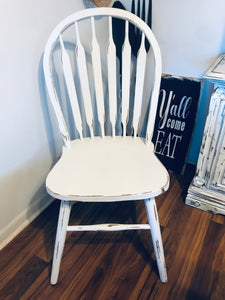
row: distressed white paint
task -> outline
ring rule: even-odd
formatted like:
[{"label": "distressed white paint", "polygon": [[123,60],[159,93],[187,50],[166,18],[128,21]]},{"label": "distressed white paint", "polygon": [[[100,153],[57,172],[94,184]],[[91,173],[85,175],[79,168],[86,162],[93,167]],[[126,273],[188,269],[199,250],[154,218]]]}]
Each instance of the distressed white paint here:
[{"label": "distressed white paint", "polygon": [[112,128],[112,136],[115,137],[115,126],[117,119],[117,101],[116,103],[117,95],[117,89],[116,58],[116,48],[113,40],[112,31],[112,17],[109,17],[109,39],[107,49],[107,56],[108,76],[108,80],[109,100],[109,108],[110,120]]},{"label": "distressed white paint", "polygon": [[[47,191],[54,197],[62,200],[59,217],[54,254],[51,283],[56,284],[59,272],[59,268],[66,236],[66,231],[101,230],[113,231],[118,230],[145,229],[151,228],[152,237],[161,281],[166,282],[167,278],[159,223],[154,198],[169,188],[169,175],[154,153],[154,146],[149,138],[145,139],[136,137],[141,112],[145,79],[145,70],[147,57],[145,47],[145,37],[149,40],[153,56],[155,61],[153,81],[154,88],[152,94],[150,115],[153,117],[153,121],[149,119],[147,137],[151,136],[154,125],[154,118],[157,106],[156,100],[158,95],[161,75],[161,62],[159,46],[151,30],[142,20],[128,12],[110,8],[100,8],[81,11],[65,19],[55,28],[48,41],[46,46],[43,60],[46,83],[53,106],[58,120],[62,118],[60,128],[65,145],[62,155],[47,177],[46,182]],[[69,215],[73,201],[98,202],[105,202],[135,200],[142,200],[147,199],[145,201],[149,224],[100,224],[92,226],[68,226]],[[130,93],[126,90],[130,89],[131,50],[128,40],[128,22],[132,22],[143,32],[141,46],[137,55],[135,93],[134,97],[133,120],[134,136],[116,136],[115,130],[117,118],[117,102],[121,102],[118,98],[117,87],[116,48],[113,40],[112,29],[112,17],[118,17],[125,20],[126,34],[122,55],[123,62],[122,87],[126,91],[122,91],[122,123],[126,127],[129,105]],[[90,129],[91,138],[87,136],[82,139],[71,140],[64,127],[65,123],[62,117],[62,111],[58,109],[59,105],[57,92],[51,72],[51,56],[54,52],[54,46],[60,36],[61,43],[63,70],[70,101],[75,100],[80,94],[83,103],[87,123]],[[70,27],[75,30],[76,42],[76,59],[78,70],[79,80],[74,76],[65,47],[63,40],[66,36],[65,31]],[[107,34],[106,56],[106,62],[101,63],[100,44],[97,39],[96,24],[99,16],[104,16],[109,30],[104,32]],[[92,71],[94,79],[94,84],[89,84],[91,76],[87,68],[89,55],[87,45],[83,46],[81,36],[82,19],[90,21],[91,42]],[[112,135],[104,137],[104,117],[103,84],[107,81],[107,98],[109,102],[109,119],[112,126]],[[93,94],[96,96],[97,116],[100,122],[101,132],[104,138],[94,137],[93,126],[94,122]],[[79,124],[83,123],[79,113],[79,109],[71,104],[72,109],[78,117]],[[73,94],[75,87],[78,91],[75,96]],[[92,86],[95,90],[94,94],[91,90]]]},{"label": "distressed white paint", "polygon": [[162,193],[162,191],[168,189],[168,175],[166,171],[154,154],[153,144],[146,145],[144,139],[127,136],[125,139],[120,136],[114,138],[107,136],[103,139],[97,136],[92,140],[86,137],[83,141],[75,140],[71,142],[71,149],[64,149],[61,158],[47,177],[46,184],[49,193],[54,197],[63,200],[70,200],[94,202],[97,200],[99,202],[129,200],[141,199],[155,197]]},{"label": "distressed white paint", "polygon": [[148,224],[118,224],[113,223],[109,224],[105,224],[87,225],[68,226],[66,231],[113,231],[132,230],[150,230],[150,225]]},{"label": "distressed white paint", "polygon": [[92,46],[91,50],[93,70],[94,76],[95,90],[97,106],[98,119],[100,124],[102,137],[104,137],[105,133],[104,132],[104,126],[105,118],[104,105],[103,84],[101,62],[101,57],[100,48],[97,40],[95,28],[94,17],[91,18],[92,34]]},{"label": "distressed white paint", "polygon": [[[61,133],[64,139],[65,145],[69,144],[70,138],[61,114],[61,110],[58,106],[58,98],[52,85],[51,67],[48,61],[60,34],[66,30],[68,26],[72,26],[80,18],[82,19],[87,18],[91,15],[91,10],[85,11],[86,16],[82,15],[80,16],[81,12],[77,13],[76,18],[70,16],[57,26],[50,37],[47,45],[46,46],[44,58],[44,71],[47,83],[49,95],[55,110]],[[157,98],[161,77],[161,63],[160,50],[157,42],[150,28],[142,20],[126,11],[129,16],[126,18],[130,21],[135,22],[140,29],[145,31],[145,36],[149,41],[152,47],[151,48],[155,62],[155,73],[153,77],[154,83],[154,87],[151,96],[151,106],[150,117],[148,123],[148,129],[146,135],[146,139],[149,141],[154,128],[155,115],[157,106],[156,105]],[[116,51],[112,36],[111,20],[110,17],[108,21],[109,27],[109,40],[107,48],[107,61],[108,83],[109,106],[110,120],[112,127],[114,136],[115,124],[117,117],[116,113],[117,101],[116,62]],[[77,47],[76,51],[77,57],[77,63],[80,76],[80,88],[82,92],[87,122],[89,127],[93,128],[93,113],[92,113],[90,89],[88,81],[87,66],[85,50],[80,40],[79,35],[78,25],[75,25],[76,29]],[[134,118],[135,130],[138,129],[143,92],[143,87],[145,76],[146,54],[144,44],[144,35],[143,35],[141,47],[137,59],[136,82]],[[116,14],[118,18],[123,17],[124,11],[118,10]],[[103,8],[98,10],[101,15],[105,14]],[[112,12],[112,8],[107,8],[108,13]],[[94,132],[91,129],[91,134]]]},{"label": "distressed white paint", "polygon": [[225,81],[219,81],[219,86],[216,82],[214,85],[215,90],[211,97],[209,111],[206,122],[197,167],[196,174],[191,185],[188,190],[188,194],[185,203],[203,210],[215,213],[224,214],[225,216],[225,137]]},{"label": "distressed white paint", "polygon": [[134,137],[136,137],[138,128],[139,126],[141,110],[142,103],[143,97],[144,80],[145,76],[146,56],[145,45],[145,37],[144,33],[142,33],[142,37],[141,44],[140,48],[137,54],[137,66],[135,87],[134,108],[133,117],[133,121]]},{"label": "distressed white paint", "polygon": [[[54,149],[59,153],[61,145],[60,137],[55,130],[53,135],[48,120],[48,111],[45,105],[41,106],[39,102],[44,103],[45,97],[43,86],[42,72],[38,72],[43,46],[55,23],[66,16],[85,7],[89,0],[69,0],[65,2],[60,0],[42,0],[36,1],[24,0],[20,1],[8,0],[0,2],[0,12],[1,24],[0,31],[3,46],[0,59],[1,98],[5,100],[1,104],[1,116],[0,120],[1,128],[1,157],[8,158],[1,161],[1,184],[0,241],[2,242],[32,215],[39,211],[41,201],[39,198],[34,200],[33,196],[44,181],[44,177],[56,156]],[[219,53],[225,52],[225,41],[224,37],[225,27],[224,17],[225,5],[225,0],[212,0],[189,1],[188,5],[182,1],[176,0],[168,1],[158,0],[153,2],[153,31],[157,37],[163,56],[163,73],[200,77]],[[196,131],[195,143],[198,143],[202,121],[199,119],[199,125]],[[121,0],[129,10],[132,0]],[[199,152],[198,147],[192,149],[193,155]],[[204,115],[204,109],[201,109],[199,116]],[[13,195],[15,190],[18,190],[17,196]],[[195,155],[191,161],[195,163]],[[14,88],[10,87],[12,81]],[[36,175],[31,178],[31,173]]]},{"label": "distressed white paint", "polygon": [[167,276],[166,266],[164,254],[162,241],[160,228],[157,210],[156,204],[154,198],[150,199],[146,199],[145,202],[146,209],[149,222],[151,230],[152,239],[158,267],[160,278],[162,282],[167,282],[168,279]]},{"label": "distressed white paint", "polygon": [[130,22],[126,21],[125,30],[125,37],[124,44],[122,50],[122,114],[123,134],[124,138],[126,135],[126,128],[128,120],[129,112],[130,89],[131,71],[131,47],[129,41],[129,23]]},{"label": "distressed white paint", "polygon": [[66,84],[67,90],[69,95],[70,103],[73,115],[73,119],[75,123],[75,125],[79,133],[81,139],[83,139],[82,126],[82,122],[79,108],[78,104],[77,95],[75,87],[72,69],[69,57],[65,49],[63,41],[61,34],[59,37],[60,41],[62,57],[62,60],[63,72]]},{"label": "distressed white paint", "polygon": [[93,131],[93,127],[94,123],[93,118],[92,105],[90,92],[89,85],[89,81],[87,68],[85,52],[84,48],[80,40],[80,38],[78,26],[77,22],[75,22],[75,27],[77,42],[76,52],[77,62],[79,73],[80,84],[81,88],[84,106],[86,118],[86,121],[89,127],[89,128],[91,136],[92,139],[94,134]]},{"label": "distressed white paint", "polygon": [[58,279],[59,270],[65,242],[67,229],[71,209],[72,205],[72,202],[66,201],[61,201],[59,216],[58,221],[57,231],[55,243],[55,248],[54,253],[52,266],[51,281],[52,284],[56,284]]}]

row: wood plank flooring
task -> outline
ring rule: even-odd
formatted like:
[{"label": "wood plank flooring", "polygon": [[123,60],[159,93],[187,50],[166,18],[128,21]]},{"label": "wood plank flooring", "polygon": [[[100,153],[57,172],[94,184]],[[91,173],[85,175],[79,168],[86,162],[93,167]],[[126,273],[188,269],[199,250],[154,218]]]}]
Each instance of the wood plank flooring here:
[{"label": "wood plank flooring", "polygon": [[[168,283],[162,284],[159,279],[149,231],[140,231],[97,233],[68,233],[61,268],[58,285],[54,286],[49,284],[52,257],[58,214],[59,204],[57,200],[48,208],[9,244],[0,253],[0,299],[49,299],[53,300],[64,299],[85,299],[89,300],[110,299],[122,300],[131,299],[155,299],[160,300],[173,299],[203,299],[221,300],[225,299],[225,216],[213,215],[188,206],[184,204],[184,198],[187,185],[193,174],[193,169],[189,165],[184,176],[171,174],[171,183],[169,191],[157,198],[157,204],[161,226],[168,273]],[[119,204],[76,204],[73,209],[71,218],[73,223],[104,222],[131,222],[135,221],[148,222],[143,201]]]}]

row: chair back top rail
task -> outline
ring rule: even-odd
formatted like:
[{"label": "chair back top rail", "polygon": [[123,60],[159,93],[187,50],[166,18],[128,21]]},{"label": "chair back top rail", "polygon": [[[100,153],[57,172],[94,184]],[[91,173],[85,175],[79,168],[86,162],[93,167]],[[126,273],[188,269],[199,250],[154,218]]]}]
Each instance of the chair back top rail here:
[{"label": "chair back top rail", "polygon": [[[94,122],[96,114],[100,130],[100,134],[103,139],[105,135],[106,109],[106,104],[105,95],[108,94],[108,115],[112,137],[116,136],[116,124],[118,120],[118,111],[121,115],[122,133],[124,137],[127,135],[126,129],[129,118],[132,114],[132,124],[134,138],[136,137],[139,128],[144,92],[144,85],[147,84],[145,76],[146,72],[146,62],[148,53],[146,52],[145,41],[147,39],[151,46],[150,50],[153,54],[154,62],[153,84],[150,96],[146,129],[146,143],[150,142],[153,134],[161,76],[161,56],[158,44],[151,30],[144,21],[130,12],[114,8],[94,8],[84,10],[73,14],[66,18],[57,25],[51,34],[46,45],[43,58],[44,74],[49,97],[54,108],[59,127],[65,146],[70,149],[70,143],[71,137],[64,118],[59,99],[58,90],[55,86],[52,57],[57,43],[61,46],[59,48],[61,59],[63,76],[72,113],[73,124],[77,131],[80,139],[83,139],[84,124],[83,115],[89,131],[89,137],[94,138]],[[118,18],[124,20],[125,31],[124,42],[122,49],[122,74],[119,74],[117,65],[116,48],[113,38],[113,33],[112,18]],[[102,60],[102,52],[97,33],[96,22],[100,16],[107,18],[108,31],[106,50],[106,64]],[[132,51],[129,39],[129,28],[135,24],[142,33],[141,44],[137,56],[135,65],[132,59]],[[90,19],[91,37],[89,58],[86,49],[80,36],[82,24],[79,22],[86,19]],[[77,41],[74,47],[75,64],[71,59],[66,48],[66,42],[64,39],[64,33],[71,26]],[[134,85],[133,108],[133,113],[129,114],[129,108],[132,102],[132,85]],[[74,71],[79,78],[79,91],[77,90],[78,82],[75,78]],[[130,74],[135,71],[133,83]],[[82,97],[83,114],[79,97]],[[92,77],[90,77],[90,70],[89,65],[91,61],[91,68]],[[104,84],[107,77],[107,82],[106,87]],[[121,102],[118,101],[118,97],[121,97]],[[75,72],[73,64],[75,65]]]}]

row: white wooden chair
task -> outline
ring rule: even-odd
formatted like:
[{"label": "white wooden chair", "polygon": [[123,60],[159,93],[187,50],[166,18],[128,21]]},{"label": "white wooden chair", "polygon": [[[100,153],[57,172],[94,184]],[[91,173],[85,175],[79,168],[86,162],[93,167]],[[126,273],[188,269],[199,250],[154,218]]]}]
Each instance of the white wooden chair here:
[{"label": "white wooden chair", "polygon": [[[150,28],[138,17],[127,11],[111,8],[94,8],[80,11],[66,18],[56,26],[49,38],[44,53],[43,62],[45,79],[49,96],[54,109],[64,144],[61,157],[50,172],[46,180],[46,187],[49,194],[61,201],[51,276],[51,284],[56,284],[58,278],[60,265],[67,231],[105,231],[150,229],[161,282],[167,282],[167,275],[155,197],[167,190],[169,185],[169,177],[166,170],[154,154],[154,146],[151,140],[153,133],[161,76],[161,59],[159,46]],[[146,208],[149,224],[111,224],[68,226],[69,218],[72,205],[77,201],[88,202],[104,202],[125,201],[129,200],[144,200]],[[116,55],[116,47],[113,40],[112,18],[124,19],[125,32],[124,43],[122,49],[122,69],[121,80]],[[133,55],[129,41],[130,23],[137,27],[142,35],[142,40],[138,55]],[[145,39],[151,44],[150,50],[146,54]],[[146,75],[151,68],[150,76]],[[68,112],[69,107],[72,113]]]}]

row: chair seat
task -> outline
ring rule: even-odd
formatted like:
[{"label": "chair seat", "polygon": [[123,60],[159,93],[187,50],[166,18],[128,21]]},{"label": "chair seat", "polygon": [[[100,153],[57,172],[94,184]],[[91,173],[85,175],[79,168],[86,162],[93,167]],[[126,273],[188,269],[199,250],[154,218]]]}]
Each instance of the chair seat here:
[{"label": "chair seat", "polygon": [[155,155],[153,144],[146,145],[145,140],[141,138],[123,137],[118,136],[113,139],[112,137],[106,137],[103,139],[97,136],[93,139],[87,138],[83,140],[75,140],[71,142],[71,149],[64,148],[61,157],[49,174],[46,180],[46,186],[49,194],[58,199],[76,201],[117,201],[145,199],[155,197],[167,189],[169,185],[169,176],[167,171]]}]

